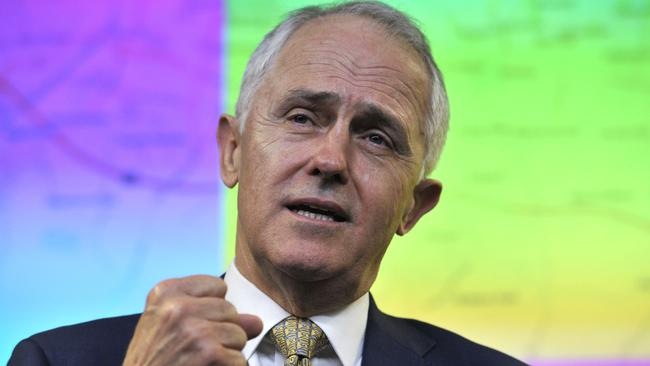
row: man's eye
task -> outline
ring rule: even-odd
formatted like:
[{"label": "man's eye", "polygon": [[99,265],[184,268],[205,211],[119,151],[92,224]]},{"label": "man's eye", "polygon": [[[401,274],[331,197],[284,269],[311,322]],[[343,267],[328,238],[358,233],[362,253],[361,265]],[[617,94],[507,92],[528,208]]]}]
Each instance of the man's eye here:
[{"label": "man's eye", "polygon": [[384,137],[378,134],[372,134],[368,136],[368,139],[371,143],[379,145],[388,145],[387,141],[386,140]]},{"label": "man's eye", "polygon": [[292,116],[291,117],[290,115],[289,120],[295,123],[302,124],[306,124],[310,122],[311,121],[310,118],[303,114],[297,114]]}]

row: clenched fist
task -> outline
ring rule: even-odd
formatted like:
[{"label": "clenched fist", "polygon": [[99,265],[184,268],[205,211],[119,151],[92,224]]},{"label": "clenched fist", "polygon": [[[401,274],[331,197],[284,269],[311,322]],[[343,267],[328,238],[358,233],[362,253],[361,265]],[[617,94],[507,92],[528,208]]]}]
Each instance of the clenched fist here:
[{"label": "clenched fist", "polygon": [[138,323],[124,361],[124,365],[245,365],[246,361],[241,352],[247,340],[256,336],[262,331],[262,322],[257,316],[243,314],[238,314],[234,306],[225,300],[226,284],[222,279],[204,275],[199,275],[176,279],[167,280],[160,283],[151,290],[147,298],[146,307]]}]

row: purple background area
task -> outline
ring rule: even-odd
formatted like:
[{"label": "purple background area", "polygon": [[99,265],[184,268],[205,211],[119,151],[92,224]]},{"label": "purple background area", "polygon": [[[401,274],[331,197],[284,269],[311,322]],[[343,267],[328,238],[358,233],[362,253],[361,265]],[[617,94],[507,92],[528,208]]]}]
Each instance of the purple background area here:
[{"label": "purple background area", "polygon": [[223,214],[220,199],[222,189],[218,174],[215,128],[224,104],[224,4],[220,1],[34,1],[0,2],[0,161],[0,358],[2,364],[17,341],[33,333],[64,324],[100,317],[141,311],[148,288],[163,278],[198,273],[220,274],[222,269]]}]

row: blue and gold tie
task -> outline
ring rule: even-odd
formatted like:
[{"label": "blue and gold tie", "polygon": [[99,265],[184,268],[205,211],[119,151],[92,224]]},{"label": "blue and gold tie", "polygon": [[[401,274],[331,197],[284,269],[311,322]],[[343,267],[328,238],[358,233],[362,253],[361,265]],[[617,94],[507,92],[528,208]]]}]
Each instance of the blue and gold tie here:
[{"label": "blue and gold tie", "polygon": [[323,331],[314,323],[310,320],[296,317],[292,315],[280,322],[273,327],[270,334],[277,348],[285,357],[284,366],[311,366],[311,358],[327,346],[328,342],[327,338]]}]

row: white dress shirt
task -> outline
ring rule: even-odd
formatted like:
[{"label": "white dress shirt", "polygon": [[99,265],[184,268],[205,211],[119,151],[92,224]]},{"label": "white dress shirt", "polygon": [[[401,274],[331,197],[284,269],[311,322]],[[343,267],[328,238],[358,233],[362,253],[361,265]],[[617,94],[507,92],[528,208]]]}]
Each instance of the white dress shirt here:
[{"label": "white dress shirt", "polygon": [[[273,326],[291,314],[282,308],[240,273],[233,262],[227,271],[224,279],[228,287],[225,299],[234,305],[239,313],[253,314],[260,317],[263,322],[263,329],[260,335],[248,341],[242,351],[250,366],[284,366],[284,356],[276,349],[272,340],[266,335]],[[312,358],[312,366],[360,366],[369,306],[369,296],[368,292],[339,311],[314,316],[309,318],[323,330],[330,342],[330,346]]]}]

